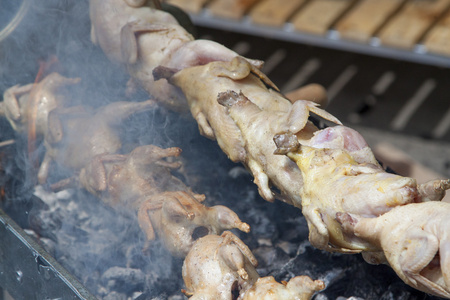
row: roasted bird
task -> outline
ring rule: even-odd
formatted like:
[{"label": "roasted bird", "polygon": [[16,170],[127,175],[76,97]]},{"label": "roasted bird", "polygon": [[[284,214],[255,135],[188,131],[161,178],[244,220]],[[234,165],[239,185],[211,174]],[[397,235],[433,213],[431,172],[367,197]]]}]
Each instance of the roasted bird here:
[{"label": "roasted bird", "polygon": [[[342,126],[336,126],[319,131],[304,145],[300,144],[294,135],[288,133],[275,136],[274,140],[278,146],[277,153],[286,153],[288,157],[295,161],[302,173],[304,184],[300,192],[302,199],[302,211],[308,222],[311,243],[321,249],[327,249],[333,251],[349,252],[368,251],[373,250],[374,246],[364,240],[359,239],[353,235],[347,236],[343,234],[341,226],[335,219],[337,213],[351,213],[359,216],[370,217],[376,217],[386,213],[395,207],[420,202],[434,200],[450,187],[448,181],[440,180],[418,185],[414,179],[385,172],[383,168],[378,164],[364,140],[355,130]],[[430,186],[436,185],[437,189],[431,189]]]},{"label": "roasted bird", "polygon": [[181,149],[175,147],[164,149],[151,145],[137,147],[129,155],[111,154],[96,155],[81,171],[78,179],[80,186],[84,188],[101,199],[104,203],[122,211],[127,211],[132,214],[137,215],[139,224],[146,235],[148,242],[153,241],[157,236],[163,243],[166,249],[174,256],[184,257],[198,238],[208,234],[220,234],[224,230],[236,228],[245,232],[249,232],[249,225],[241,221],[233,211],[224,206],[219,205],[211,207],[207,207],[199,202],[205,199],[204,195],[194,193],[181,181],[171,174],[171,170],[181,167],[179,162],[170,162],[165,159],[180,156]]},{"label": "roasted bird", "polygon": [[38,179],[41,184],[46,183],[52,163],[54,162],[63,167],[75,171],[79,171],[93,158],[97,155],[111,153],[116,153],[122,146],[119,127],[123,120],[136,112],[141,111],[149,110],[155,107],[154,101],[149,100],[142,102],[115,102],[99,108],[95,110],[82,106],[65,108],[54,110],[49,114],[47,124],[48,128],[45,135],[44,142],[46,152],[38,173]]},{"label": "roasted bird", "polygon": [[[25,133],[31,120],[35,122],[37,136],[42,138],[47,129],[47,119],[49,114],[52,110],[66,106],[68,101],[66,95],[61,91],[65,86],[77,84],[81,78],[67,78],[55,72],[48,75],[38,83],[34,84],[29,84],[22,86],[17,85],[10,88],[5,91],[3,97],[3,101],[0,105],[0,114],[5,116],[14,130],[21,134]],[[33,115],[33,109],[35,109],[36,116]]]},{"label": "roasted bird", "polygon": [[450,235],[448,231],[450,227],[450,202],[434,202],[415,203],[396,207],[381,216],[370,218],[347,213],[337,214],[336,219],[343,227],[346,234],[353,235],[368,242],[376,247],[380,251],[365,253],[364,257],[366,261],[373,264],[386,263],[392,267],[403,281],[419,290],[445,298],[450,298]]},{"label": "roasted bird", "polygon": [[298,276],[291,279],[287,282],[279,283],[271,276],[260,277],[256,270],[257,261],[248,247],[236,236],[229,231],[225,231],[221,236],[213,235],[207,235],[196,242],[184,261],[183,268],[183,276],[187,289],[184,293],[194,299],[218,299],[229,300],[233,299],[248,300],[264,299],[269,300],[309,300],[315,292],[324,289],[324,283],[318,279],[314,281],[307,276]]}]

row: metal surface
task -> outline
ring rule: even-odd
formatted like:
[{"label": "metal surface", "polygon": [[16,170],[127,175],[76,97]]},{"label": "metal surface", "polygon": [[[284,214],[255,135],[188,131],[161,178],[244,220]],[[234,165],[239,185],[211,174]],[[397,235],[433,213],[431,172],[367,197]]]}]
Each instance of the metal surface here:
[{"label": "metal surface", "polygon": [[348,40],[342,39],[336,30],[329,30],[326,35],[322,36],[296,31],[291,23],[286,23],[280,28],[259,25],[252,22],[248,15],[239,20],[231,20],[220,18],[210,14],[209,9],[204,9],[198,14],[190,14],[191,19],[195,25],[253,35],[272,39],[309,45],[370,55],[387,58],[391,58],[400,60],[442,67],[450,67],[450,57],[442,56],[427,52],[423,44],[416,44],[413,50],[388,47],[382,45],[377,37],[373,37],[368,43],[361,43]]},{"label": "metal surface", "polygon": [[[2,40],[12,33],[22,20],[27,13],[30,7],[30,0],[24,0],[20,5],[19,9],[18,9],[16,14],[7,24],[3,29],[1,22],[0,25],[0,41]],[[0,2],[0,4],[4,4],[2,3]],[[0,7],[2,6],[4,5],[0,5]]]},{"label": "metal surface", "polygon": [[[0,286],[9,292],[14,299],[59,299],[63,300],[68,299],[80,299],[92,300],[97,299],[92,295],[66,270],[39,245],[30,237],[8,216],[0,209]],[[1,300],[3,293],[0,293]]]}]

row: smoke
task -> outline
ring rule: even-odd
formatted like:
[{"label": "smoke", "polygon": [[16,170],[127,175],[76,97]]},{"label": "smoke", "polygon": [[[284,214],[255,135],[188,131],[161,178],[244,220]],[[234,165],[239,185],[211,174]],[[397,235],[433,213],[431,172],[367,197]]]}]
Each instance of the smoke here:
[{"label": "smoke", "polygon": [[[3,154],[0,177],[2,186],[6,192],[6,200],[0,204],[23,227],[33,229],[40,241],[62,265],[79,278],[91,292],[100,297],[105,297],[112,293],[123,296],[136,296],[145,291],[154,294],[179,292],[181,277],[181,262],[173,258],[156,241],[150,249],[150,255],[143,255],[145,239],[132,212],[119,213],[83,190],[70,190],[55,194],[45,191],[48,186],[35,188],[36,171],[28,172],[32,167],[28,159],[26,133],[16,134],[2,116],[0,123],[0,140],[13,139],[17,142],[11,147],[0,149]],[[67,107],[82,105],[95,109],[116,101],[142,101],[148,99],[148,94],[138,91],[131,98],[124,95],[128,77],[121,68],[110,63],[102,52],[90,40],[90,26],[88,0],[70,1],[51,0],[47,1],[29,0],[29,8],[21,21],[7,37],[0,41],[0,91],[2,95],[11,86],[33,83],[43,62],[48,62],[57,58],[57,62],[50,65],[44,76],[54,70],[68,78],[81,78],[81,83],[63,88],[57,91],[68,100]],[[177,139],[175,130],[168,125],[180,123],[175,115],[158,110],[135,114],[129,118],[117,129],[125,147],[118,152],[128,153],[137,146],[145,144],[154,144],[166,147],[174,144]],[[1,1],[0,30],[7,25],[20,8],[21,1]],[[69,169],[53,164],[50,171],[49,183],[74,175]],[[41,138],[35,154],[41,161],[45,151]]]},{"label": "smoke", "polygon": [[[154,241],[147,253],[142,253],[147,240],[137,224],[136,214],[133,210],[118,212],[85,191],[79,189],[65,190],[56,194],[48,191],[48,185],[36,187],[36,172],[31,165],[27,151],[27,133],[16,133],[2,116],[0,123],[0,141],[13,138],[16,142],[13,147],[0,149],[0,153],[8,154],[2,161],[0,179],[6,193],[6,202],[0,203],[3,209],[32,234],[65,267],[72,273],[94,294],[100,298],[111,299],[137,298],[141,293],[143,298],[164,295],[179,295],[183,285],[181,275],[182,261],[171,256],[161,245],[160,241]],[[29,8],[21,21],[11,34],[0,42],[0,94],[13,86],[33,84],[43,62],[46,67],[44,76],[52,72],[57,72],[68,78],[81,78],[80,83],[59,89],[58,93],[67,100],[66,107],[82,106],[97,109],[116,101],[142,101],[150,99],[148,93],[138,90],[130,96],[126,95],[128,76],[120,67],[112,64],[100,49],[93,45],[90,39],[90,26],[88,0],[69,1],[53,0],[45,1],[29,0]],[[227,167],[233,165],[213,142],[208,140],[202,147],[197,146],[207,140],[198,134],[197,125],[190,118],[160,109],[135,113],[116,128],[123,145],[118,153],[128,153],[138,146],[152,144],[163,148],[177,146],[181,147],[189,161],[182,170],[174,173],[200,193],[205,192],[200,186],[198,172],[227,174]],[[73,175],[73,171],[65,167],[63,161],[61,165],[51,164],[48,182],[53,183]],[[6,26],[20,8],[20,1],[10,1],[0,11],[1,25]],[[37,144],[35,155],[41,163],[46,150],[41,138]],[[213,170],[204,157],[220,157],[224,163]],[[73,116],[60,118],[65,129]],[[214,176],[216,183],[220,182],[220,176]],[[221,195],[215,195],[218,200],[223,200]],[[79,132],[86,135],[92,132]]]},{"label": "smoke", "polygon": [[[16,84],[26,84],[34,82],[39,66],[39,61],[48,61],[53,57],[57,57],[59,64],[52,66],[66,77],[79,77],[83,78],[73,98],[83,103],[98,106],[119,99],[124,99],[124,91],[122,87],[126,84],[127,76],[120,68],[113,65],[107,60],[105,56],[90,40],[90,26],[88,0],[74,1],[64,1],[54,0],[44,1],[28,0],[30,7],[20,23],[10,35],[0,42],[0,90],[3,91]],[[17,11],[21,1],[3,1],[11,4],[0,11],[0,19],[9,20]]]}]

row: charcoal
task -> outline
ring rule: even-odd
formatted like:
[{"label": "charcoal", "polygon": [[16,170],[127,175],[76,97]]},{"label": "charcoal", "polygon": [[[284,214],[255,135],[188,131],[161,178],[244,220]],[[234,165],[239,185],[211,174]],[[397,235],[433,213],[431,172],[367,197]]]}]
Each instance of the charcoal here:
[{"label": "charcoal", "polygon": [[141,289],[144,285],[145,279],[145,275],[140,269],[126,268],[117,267],[113,267],[108,269],[105,273],[103,273],[101,277],[102,281],[108,283],[106,284],[110,289],[115,290],[119,289],[124,286],[125,291],[132,291],[136,289]]},{"label": "charcoal", "polygon": [[280,235],[279,239],[285,241],[289,241],[289,242],[297,244],[304,240],[308,239],[309,231],[306,223],[306,219],[301,215],[300,210],[296,211],[297,216],[291,216],[287,215],[283,218],[279,217],[281,222],[277,222],[279,229]]},{"label": "charcoal", "polygon": [[133,300],[137,299],[143,295],[144,293],[141,291],[136,291],[131,295],[131,299]]},{"label": "charcoal", "polygon": [[286,241],[280,240],[277,244],[276,246],[278,247],[286,253],[289,257],[293,257],[297,251],[298,249],[298,244],[294,243],[291,243]]},{"label": "charcoal", "polygon": [[263,276],[272,272],[272,271],[280,269],[289,260],[289,256],[281,249],[277,247],[272,247],[265,246],[254,249],[253,252],[259,263],[258,268],[259,273]]},{"label": "charcoal", "polygon": [[103,300],[127,300],[127,298],[126,294],[124,294],[113,291],[104,297],[103,296]]},{"label": "charcoal", "polygon": [[261,210],[258,205],[254,205],[253,207],[249,207],[244,217],[245,222],[252,224],[251,229],[253,233],[261,238],[265,238],[273,240],[277,238],[278,232],[276,226],[266,215],[261,213]]}]

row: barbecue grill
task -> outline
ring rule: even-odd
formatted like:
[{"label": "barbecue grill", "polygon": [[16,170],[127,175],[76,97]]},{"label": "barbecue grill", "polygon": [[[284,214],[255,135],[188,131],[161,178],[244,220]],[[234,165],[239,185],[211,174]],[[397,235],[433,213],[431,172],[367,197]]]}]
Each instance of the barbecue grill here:
[{"label": "barbecue grill", "polygon": [[[361,132],[370,144],[388,141],[437,173],[450,177],[450,103],[448,99],[450,55],[439,50],[431,50],[431,33],[446,28],[450,4],[445,1],[438,13],[422,30],[409,48],[401,48],[383,42],[383,25],[393,21],[407,10],[411,1],[401,1],[387,13],[384,22],[379,23],[366,41],[347,38],[338,25],[363,1],[341,1],[348,3],[321,34],[307,33],[295,27],[292,18],[317,1],[303,1],[277,26],[254,22],[259,0],[255,1],[238,16],[216,16],[213,7],[214,1],[207,1],[189,14],[197,28],[197,37],[215,40],[245,56],[266,61],[264,71],[284,93],[309,83],[318,83],[327,88],[330,102],[328,110],[345,123]],[[0,120],[0,141],[15,139],[15,144],[0,148],[2,156],[0,179],[2,190],[0,217],[0,287],[16,299],[182,299],[181,260],[168,256],[158,242],[151,246],[150,254],[143,254],[144,238],[135,220],[104,205],[86,192],[69,190],[54,194],[34,188],[25,153],[25,141],[15,136],[8,124]],[[435,299],[405,285],[389,267],[367,265],[360,256],[325,253],[309,246],[307,225],[300,212],[281,202],[267,203],[260,198],[251,178],[244,168],[229,161],[216,144],[200,136],[194,123],[175,114],[157,110],[151,113],[136,114],[125,122],[125,143],[130,150],[136,145],[150,143],[163,147],[178,146],[183,149],[185,170],[178,175],[197,191],[207,195],[208,205],[222,204],[231,208],[252,227],[252,233],[238,235],[254,252],[260,263],[259,272],[282,281],[296,275],[308,275],[325,281],[327,289],[317,294],[314,299]],[[126,75],[112,65],[89,41],[89,18],[87,1],[49,1],[38,3],[30,0],[22,22],[0,45],[0,90],[2,94],[9,86],[34,82],[40,60],[48,59],[50,53],[58,56],[61,70],[69,76],[82,76],[82,91],[69,89],[76,99],[90,97],[93,107],[126,98],[122,87],[126,85]],[[20,4],[2,0],[0,4],[0,26],[5,26],[20,9]],[[144,100],[147,95],[139,93],[134,97]],[[180,136],[180,128],[192,134]],[[0,299],[9,299],[0,289]]]}]

